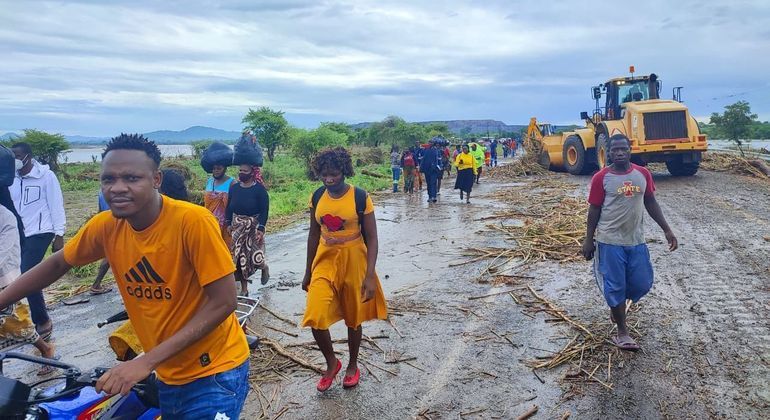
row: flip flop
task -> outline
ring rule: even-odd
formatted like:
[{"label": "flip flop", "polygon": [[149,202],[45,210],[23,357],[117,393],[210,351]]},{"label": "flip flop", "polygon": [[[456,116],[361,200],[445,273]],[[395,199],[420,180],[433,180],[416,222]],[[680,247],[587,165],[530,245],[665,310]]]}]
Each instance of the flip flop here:
[{"label": "flip flop", "polygon": [[638,351],[641,347],[633,340],[629,336],[627,340],[622,340],[616,336],[611,339],[615,345],[622,350],[631,351]]},{"label": "flip flop", "polygon": [[62,299],[62,303],[66,305],[75,305],[89,302],[90,300],[91,299],[83,294],[79,294],[63,300]]},{"label": "flip flop", "polygon": [[[37,371],[37,376],[46,376],[54,372],[57,368],[56,368],[52,366],[46,365]],[[57,360],[57,361],[61,359],[61,357],[59,354],[55,354],[53,358],[49,358],[52,360]]]},{"label": "flip flop", "polygon": [[108,293],[112,291],[112,287],[106,286],[108,287],[90,288],[90,294],[95,296]]}]

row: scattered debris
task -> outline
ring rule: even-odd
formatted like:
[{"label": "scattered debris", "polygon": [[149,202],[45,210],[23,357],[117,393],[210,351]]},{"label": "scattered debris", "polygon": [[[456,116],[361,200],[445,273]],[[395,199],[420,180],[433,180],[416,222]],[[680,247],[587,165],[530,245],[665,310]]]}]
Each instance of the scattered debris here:
[{"label": "scattered debris", "polygon": [[748,159],[734,154],[707,152],[703,156],[700,168],[718,172],[725,172],[756,177],[766,179],[770,176],[770,168],[765,162],[760,159]]}]

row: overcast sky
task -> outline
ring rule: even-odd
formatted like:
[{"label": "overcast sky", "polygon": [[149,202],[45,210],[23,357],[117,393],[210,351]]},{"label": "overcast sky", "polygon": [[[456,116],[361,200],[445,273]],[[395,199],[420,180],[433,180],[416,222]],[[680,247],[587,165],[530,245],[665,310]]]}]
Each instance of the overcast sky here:
[{"label": "overcast sky", "polygon": [[670,98],[672,86],[685,86],[683,95],[694,116],[702,118],[738,100],[747,100],[762,120],[770,120],[770,1],[558,1],[322,1],[298,0],[60,1],[0,0],[0,133],[28,128],[73,134],[100,136],[204,125],[235,131],[248,107],[267,106],[285,111],[290,124],[310,128],[322,121],[362,122],[397,115],[411,121],[462,119],[498,119],[510,124],[526,124],[531,116],[555,123],[576,123],[580,112],[593,109],[590,87],[610,77],[626,75],[632,63],[640,74],[658,73],[663,82],[663,97]]}]

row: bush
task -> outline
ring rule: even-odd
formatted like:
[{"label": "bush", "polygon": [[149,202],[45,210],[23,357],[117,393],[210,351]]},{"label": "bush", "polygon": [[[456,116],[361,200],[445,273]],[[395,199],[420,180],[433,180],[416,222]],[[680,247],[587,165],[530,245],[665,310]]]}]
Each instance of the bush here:
[{"label": "bush", "polygon": [[195,160],[200,160],[203,153],[214,141],[212,140],[200,140],[198,141],[194,141],[191,143],[192,147],[192,155]]},{"label": "bush", "polygon": [[325,148],[337,146],[347,146],[348,136],[344,134],[327,127],[320,127],[316,129],[307,131],[303,130],[298,130],[294,132],[294,138],[292,139],[291,150],[293,155],[304,162],[308,170],[310,169],[310,164],[313,157],[321,150]]},{"label": "bush", "polygon": [[52,134],[37,130],[31,129],[25,129],[24,135],[11,141],[11,144],[21,142],[28,143],[31,147],[34,158],[40,162],[49,165],[53,171],[59,172],[59,158],[64,151],[68,150],[70,146],[63,134]]}]

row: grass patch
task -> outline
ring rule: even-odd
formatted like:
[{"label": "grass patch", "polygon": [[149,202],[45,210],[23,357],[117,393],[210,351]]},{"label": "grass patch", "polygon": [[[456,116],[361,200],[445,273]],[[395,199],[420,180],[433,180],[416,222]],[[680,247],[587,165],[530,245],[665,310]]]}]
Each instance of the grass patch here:
[{"label": "grass patch", "polygon": [[[270,218],[282,218],[304,212],[313,191],[320,186],[320,182],[308,180],[305,163],[286,152],[276,154],[274,162],[266,161],[262,171],[270,197]],[[99,189],[99,163],[74,163],[63,165],[63,172],[60,179],[64,195],[68,229],[67,237],[73,236],[83,223],[97,211],[97,197]],[[391,184],[389,165],[382,162],[373,164],[372,154],[383,155],[381,150],[362,147],[352,147],[353,159],[356,164],[356,175],[349,182],[368,191],[376,191],[388,188]],[[194,200],[199,200],[209,175],[204,172],[197,159],[190,157],[178,157],[163,160],[163,164],[186,168],[190,177],[188,188]],[[237,167],[230,167],[228,171],[229,176],[237,177]],[[363,174],[362,170],[383,176],[380,178]]]}]

